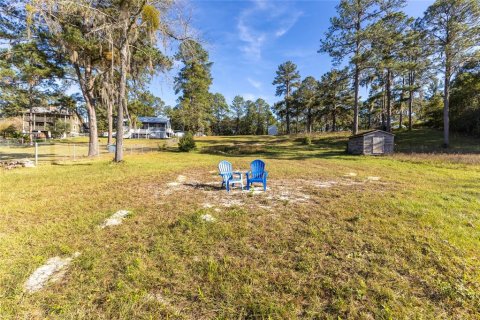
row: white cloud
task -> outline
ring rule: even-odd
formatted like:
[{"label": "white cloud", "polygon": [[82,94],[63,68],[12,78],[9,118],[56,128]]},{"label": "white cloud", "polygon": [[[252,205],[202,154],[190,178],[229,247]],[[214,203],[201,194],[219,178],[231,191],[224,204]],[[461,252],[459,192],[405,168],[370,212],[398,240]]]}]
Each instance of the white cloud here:
[{"label": "white cloud", "polygon": [[282,26],[275,32],[275,36],[278,37],[280,37],[287,33],[295,24],[302,14],[301,12],[294,12],[289,18],[282,21]]},{"label": "white cloud", "polygon": [[240,48],[248,58],[258,62],[262,57],[262,50],[267,41],[271,41],[285,35],[295,24],[302,14],[301,12],[292,8],[288,2],[282,2],[270,0],[252,0],[254,5],[242,11],[238,19],[237,26],[240,40],[245,43]]},{"label": "white cloud", "polygon": [[258,34],[244,23],[243,19],[240,19],[237,27],[239,31],[239,36],[242,41],[246,42],[246,45],[242,46],[242,51],[256,60],[260,59],[261,55],[261,49],[264,43],[266,38],[266,34],[262,33]]},{"label": "white cloud", "polygon": [[262,83],[253,79],[249,78],[247,78],[247,80],[253,87],[257,89],[261,89],[262,85]]}]

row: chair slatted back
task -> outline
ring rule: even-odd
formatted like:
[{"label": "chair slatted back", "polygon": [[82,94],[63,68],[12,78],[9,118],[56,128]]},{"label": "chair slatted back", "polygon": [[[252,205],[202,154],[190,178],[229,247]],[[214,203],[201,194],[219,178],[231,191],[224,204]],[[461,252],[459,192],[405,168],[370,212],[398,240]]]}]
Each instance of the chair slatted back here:
[{"label": "chair slatted back", "polygon": [[260,178],[262,177],[265,170],[265,164],[262,160],[256,159],[258,160],[254,160],[251,164],[251,168],[252,176],[254,178]]},{"label": "chair slatted back", "polygon": [[231,163],[225,160],[222,160],[218,165],[219,173],[224,179],[227,178],[227,179],[231,177],[233,174],[233,168]]}]

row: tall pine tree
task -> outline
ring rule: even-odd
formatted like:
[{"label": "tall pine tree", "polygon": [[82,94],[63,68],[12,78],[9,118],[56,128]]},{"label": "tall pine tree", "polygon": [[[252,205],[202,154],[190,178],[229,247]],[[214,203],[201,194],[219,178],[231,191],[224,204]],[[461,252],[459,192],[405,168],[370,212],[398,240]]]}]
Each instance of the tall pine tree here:
[{"label": "tall pine tree", "polygon": [[276,96],[284,96],[284,103],[283,105],[284,109],[284,113],[286,121],[286,133],[290,135],[290,127],[292,112],[291,101],[291,97],[294,88],[298,88],[300,85],[300,75],[295,64],[291,61],[287,61],[279,66],[276,72],[276,76],[273,82],[273,85],[276,85]]},{"label": "tall pine tree", "polygon": [[201,132],[205,132],[208,126],[212,111],[211,105],[212,101],[212,96],[209,92],[209,88],[212,82],[211,72],[210,71],[212,64],[209,60],[208,52],[197,42],[191,40],[187,40],[181,44],[179,52],[176,56],[184,65],[175,79],[175,93],[182,93],[178,100],[178,108],[181,114],[186,130],[194,133]]},{"label": "tall pine tree", "polygon": [[442,72],[444,82],[443,107],[444,146],[449,147],[449,114],[450,92],[451,83],[462,67],[473,60],[478,58],[478,48],[480,41],[480,5],[478,0],[438,0],[426,10],[422,22],[422,26],[429,37],[430,43],[436,52],[435,61]]}]

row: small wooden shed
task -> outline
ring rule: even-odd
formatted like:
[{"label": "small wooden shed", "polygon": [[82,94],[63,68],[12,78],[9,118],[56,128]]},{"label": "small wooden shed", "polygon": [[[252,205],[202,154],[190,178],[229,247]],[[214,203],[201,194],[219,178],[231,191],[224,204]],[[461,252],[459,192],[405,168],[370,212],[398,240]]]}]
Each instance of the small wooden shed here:
[{"label": "small wooden shed", "polygon": [[361,155],[378,155],[389,154],[393,153],[394,149],[394,134],[385,131],[379,130],[372,130],[355,135],[349,138],[347,152],[351,154]]}]

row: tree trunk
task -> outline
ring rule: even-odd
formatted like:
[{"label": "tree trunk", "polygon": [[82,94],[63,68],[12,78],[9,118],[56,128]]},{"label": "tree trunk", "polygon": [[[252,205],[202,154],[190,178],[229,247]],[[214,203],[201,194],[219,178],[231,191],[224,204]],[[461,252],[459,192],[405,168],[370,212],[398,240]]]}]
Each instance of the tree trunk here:
[{"label": "tree trunk", "polygon": [[286,119],[286,133],[289,134],[290,134],[290,113],[288,101],[289,100],[290,88],[289,83],[287,83],[286,86],[286,97],[285,101]]},{"label": "tree trunk", "polygon": [[354,110],[353,127],[352,132],[355,136],[358,132],[358,109],[359,89],[359,77],[360,73],[358,63],[356,63],[355,66],[354,91],[355,89],[354,100]]},{"label": "tree trunk", "polygon": [[403,123],[403,112],[402,107],[400,107],[399,118],[399,129],[402,129]]},{"label": "tree trunk", "polygon": [[89,125],[89,143],[88,156],[90,157],[97,156],[99,152],[98,145],[98,137],[97,122],[95,104],[94,96],[93,92],[93,80],[91,72],[91,66],[90,61],[86,61],[84,68],[83,76],[78,64],[74,63],[74,68],[76,72],[79,82],[80,86],[85,102],[86,106]]},{"label": "tree trunk", "polygon": [[112,144],[113,138],[113,107],[111,103],[109,102],[107,106],[107,113],[108,129],[108,133],[107,144],[110,145]]},{"label": "tree trunk", "polygon": [[408,113],[408,130],[411,131],[412,129],[412,123],[413,95],[413,88],[414,78],[413,71],[409,73],[409,94]]},{"label": "tree trunk", "polygon": [[386,108],[387,114],[387,119],[386,130],[387,132],[391,132],[392,131],[391,124],[391,80],[392,74],[390,69],[387,69],[387,79],[386,84],[387,104]]},{"label": "tree trunk", "polygon": [[120,49],[120,79],[119,90],[118,103],[117,122],[116,145],[115,157],[114,161],[119,162],[123,161],[123,128],[124,112],[126,105],[126,86],[127,78],[128,48],[127,19],[125,16],[123,19],[125,24],[123,32],[123,42]]},{"label": "tree trunk", "polygon": [[[354,84],[354,110],[353,127],[352,131],[353,135],[358,133],[358,120],[359,109],[358,105],[359,95],[359,87],[360,69],[359,62],[355,61]],[[361,12],[357,12],[356,31],[356,39],[355,58],[358,58],[360,51],[360,45],[359,34],[361,30]],[[360,5],[360,1],[357,0],[357,5]]]},{"label": "tree trunk", "polygon": [[310,133],[312,132],[312,114],[310,109],[308,109],[307,116],[307,132]]},{"label": "tree trunk", "polygon": [[444,147],[447,148],[449,147],[449,112],[450,84],[451,71],[448,59],[447,57],[446,70],[445,68],[444,90],[444,108],[443,112],[444,128]]},{"label": "tree trunk", "polygon": [[404,95],[405,79],[406,78],[402,77],[402,89],[400,97],[399,115],[399,129],[402,129],[403,123],[403,107]]},{"label": "tree trunk", "polygon": [[386,121],[385,112],[386,102],[385,91],[383,91],[382,96],[382,102],[381,100],[382,105],[381,118],[381,122],[382,130],[386,130]]},{"label": "tree trunk", "polygon": [[372,118],[371,120],[372,116],[373,106],[372,107],[373,102],[372,102],[369,107],[368,120],[368,129],[371,129],[372,123]]},{"label": "tree trunk", "polygon": [[33,103],[31,97],[31,93],[29,96],[29,102],[30,106],[29,111],[30,112],[29,119],[29,135],[30,145],[33,145]]},{"label": "tree trunk", "polygon": [[336,109],[334,105],[332,112],[332,132],[338,131],[337,130],[336,123]]}]

